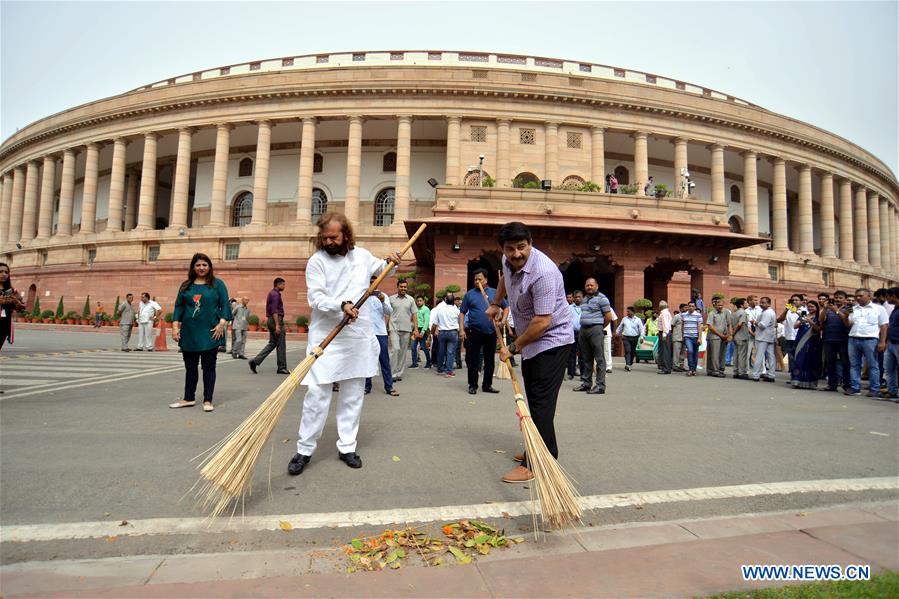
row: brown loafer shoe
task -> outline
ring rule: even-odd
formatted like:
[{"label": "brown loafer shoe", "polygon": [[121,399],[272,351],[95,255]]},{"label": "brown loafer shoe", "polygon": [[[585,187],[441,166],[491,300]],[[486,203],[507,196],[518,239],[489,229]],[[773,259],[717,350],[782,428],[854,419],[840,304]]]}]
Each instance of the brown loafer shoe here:
[{"label": "brown loafer shoe", "polygon": [[518,453],[513,456],[513,460],[519,463],[523,463],[525,457],[523,453]]},{"label": "brown loafer shoe", "polygon": [[528,482],[534,479],[534,474],[527,468],[521,465],[518,465],[502,477],[503,482],[512,483],[523,483]]}]

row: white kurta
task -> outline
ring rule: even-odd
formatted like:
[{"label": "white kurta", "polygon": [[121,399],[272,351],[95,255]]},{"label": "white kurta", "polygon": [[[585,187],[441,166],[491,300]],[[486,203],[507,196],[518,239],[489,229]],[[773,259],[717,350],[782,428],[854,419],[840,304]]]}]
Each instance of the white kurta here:
[{"label": "white kurta", "polygon": [[[366,249],[358,247],[343,256],[332,256],[321,249],[311,256],[306,266],[306,285],[311,314],[308,338],[307,355],[319,344],[342,319],[341,303],[345,301],[356,302],[369,287],[371,277],[379,273],[388,263],[384,260],[376,258]],[[302,385],[316,385],[336,382],[349,379],[374,377],[378,371],[379,346],[374,334],[369,310],[361,310],[358,319],[350,324],[331,342],[303,380]]]}]

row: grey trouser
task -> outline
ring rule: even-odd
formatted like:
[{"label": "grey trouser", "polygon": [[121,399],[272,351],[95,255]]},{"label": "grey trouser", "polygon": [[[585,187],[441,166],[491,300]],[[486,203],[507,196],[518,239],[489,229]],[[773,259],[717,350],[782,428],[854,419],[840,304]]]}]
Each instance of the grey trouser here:
[{"label": "grey trouser", "polygon": [[[256,365],[260,365],[265,358],[274,350],[276,350],[277,366],[278,370],[287,370],[286,353],[286,337],[283,322],[283,318],[279,316],[272,316],[267,319],[267,326],[269,333],[269,339],[268,343],[252,360]],[[280,327],[281,334],[277,335],[275,331],[275,318],[278,318]]]},{"label": "grey trouser", "polygon": [[604,338],[603,324],[599,324],[591,326],[582,326],[578,338],[579,348],[584,361],[584,368],[581,374],[582,385],[591,386],[593,378],[594,362],[596,363],[596,387],[605,391],[606,368],[603,342]]},{"label": "grey trouser", "polygon": [[389,338],[390,342],[390,361],[393,378],[402,377],[406,366],[407,357],[410,352],[411,339],[412,331],[399,331],[391,329]]},{"label": "grey trouser", "polygon": [[750,340],[735,340],[735,357],[733,361],[735,373],[735,375],[747,375],[748,371]]},{"label": "grey trouser", "polygon": [[129,344],[133,328],[133,324],[120,324],[120,332],[122,347],[122,349],[127,349]]},{"label": "grey trouser", "polygon": [[673,351],[672,351],[674,368],[683,369],[684,359],[684,343],[682,339],[680,340],[674,340],[673,343]]},{"label": "grey trouser", "polygon": [[715,375],[719,373],[724,374],[725,355],[727,343],[719,337],[711,335],[708,338],[708,368],[707,375]]},{"label": "grey trouser", "polygon": [[232,343],[232,355],[236,357],[243,356],[245,355],[245,350],[247,335],[247,330],[232,329],[232,334],[233,338]]},{"label": "grey trouser", "polygon": [[[775,353],[774,348],[774,342],[757,341],[755,342],[756,354],[752,378],[756,380],[763,376],[774,378]],[[771,366],[770,369],[766,370],[766,357]]]}]

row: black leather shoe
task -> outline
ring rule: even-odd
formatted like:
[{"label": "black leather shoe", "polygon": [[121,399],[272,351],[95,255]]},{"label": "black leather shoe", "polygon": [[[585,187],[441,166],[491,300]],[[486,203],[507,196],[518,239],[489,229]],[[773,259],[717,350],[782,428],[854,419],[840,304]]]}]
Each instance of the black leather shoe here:
[{"label": "black leather shoe", "polygon": [[311,457],[297,453],[290,461],[288,465],[288,473],[291,475],[298,475],[302,473],[305,467],[310,461]]},{"label": "black leather shoe", "polygon": [[468,393],[471,395],[475,395],[477,392],[477,387],[471,386],[469,386],[468,389]]},{"label": "black leather shoe", "polygon": [[291,374],[289,373],[291,372],[285,369],[279,369],[278,371],[277,369],[277,374],[287,375]]},{"label": "black leather shoe", "polygon": [[339,453],[339,459],[345,463],[352,468],[357,469],[362,467],[362,460],[355,452],[345,453]]},{"label": "black leather shoe", "polygon": [[576,392],[583,392],[590,391],[590,386],[582,384],[582,385],[573,389]]},{"label": "black leather shoe", "polygon": [[600,388],[596,386],[593,387],[593,388],[588,391],[587,390],[587,394],[605,394],[605,390]]},{"label": "black leather shoe", "polygon": [[483,392],[489,393],[496,394],[500,393],[500,391],[492,387],[487,387],[489,388],[482,388]]},{"label": "black leather shoe", "polygon": [[255,362],[251,361],[248,362],[249,366],[249,367],[252,372],[252,373],[257,374],[256,366]]}]

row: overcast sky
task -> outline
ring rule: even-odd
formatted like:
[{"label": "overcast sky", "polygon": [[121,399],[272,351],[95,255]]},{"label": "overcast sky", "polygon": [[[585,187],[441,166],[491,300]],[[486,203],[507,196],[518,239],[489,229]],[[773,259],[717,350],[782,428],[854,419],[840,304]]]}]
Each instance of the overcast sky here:
[{"label": "overcast sky", "polygon": [[335,51],[407,49],[474,50],[528,54],[594,62],[651,72],[715,89],[834,132],[872,152],[897,172],[899,129],[897,118],[899,2],[651,2],[367,2],[363,3],[317,2],[16,2],[2,0],[0,8],[0,135],[3,139],[33,121],[79,104],[120,93],[150,82],[206,68],[265,58]]}]

